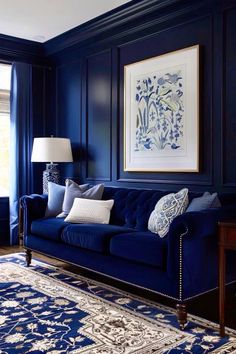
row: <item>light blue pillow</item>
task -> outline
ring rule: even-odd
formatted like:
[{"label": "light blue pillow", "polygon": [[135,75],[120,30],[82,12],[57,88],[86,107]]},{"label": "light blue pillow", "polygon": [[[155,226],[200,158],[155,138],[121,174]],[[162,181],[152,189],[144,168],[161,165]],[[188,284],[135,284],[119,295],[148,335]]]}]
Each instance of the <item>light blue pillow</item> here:
[{"label": "light blue pillow", "polygon": [[[66,186],[63,186],[52,182],[48,182],[48,201],[46,211],[45,213],[45,217],[52,217],[56,216],[60,213],[62,212],[62,208],[66,189]],[[83,184],[85,185],[80,185],[79,187],[82,191],[86,191],[89,187],[89,184]],[[76,182],[71,181],[74,183]]]},{"label": "light blue pillow", "polygon": [[72,207],[75,198],[84,198],[88,199],[101,200],[104,189],[104,185],[102,184],[96,185],[93,187],[89,189],[89,185],[79,185],[73,181],[68,179],[67,181],[66,179],[66,185],[64,198],[62,206],[62,213],[56,216],[59,217],[64,217],[68,215]]},{"label": "light blue pillow", "polygon": [[221,207],[221,204],[219,199],[217,193],[210,194],[209,192],[205,192],[201,197],[194,198],[189,205],[186,211],[187,212],[192,212],[199,211],[211,208],[216,208]]},{"label": "light blue pillow", "polygon": [[166,195],[159,200],[156,205],[149,218],[148,223],[148,229],[152,232],[158,234],[162,238],[169,232],[169,228],[171,223],[174,219],[176,217],[181,214],[186,210],[188,203],[188,189],[184,188],[175,194],[173,193]]},{"label": "light blue pillow", "polygon": [[61,212],[64,198],[65,190],[65,186],[60,185],[52,182],[48,182],[48,201],[46,210],[45,215],[46,217],[50,217],[55,216],[59,213]]}]

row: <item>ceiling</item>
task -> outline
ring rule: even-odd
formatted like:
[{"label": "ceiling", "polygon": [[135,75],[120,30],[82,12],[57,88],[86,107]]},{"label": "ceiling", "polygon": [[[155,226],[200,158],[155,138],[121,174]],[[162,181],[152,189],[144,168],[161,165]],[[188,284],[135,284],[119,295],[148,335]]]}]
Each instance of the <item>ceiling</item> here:
[{"label": "ceiling", "polygon": [[31,40],[42,43],[79,25],[130,1],[131,0],[19,0],[0,0],[0,34],[3,34],[25,39]]}]

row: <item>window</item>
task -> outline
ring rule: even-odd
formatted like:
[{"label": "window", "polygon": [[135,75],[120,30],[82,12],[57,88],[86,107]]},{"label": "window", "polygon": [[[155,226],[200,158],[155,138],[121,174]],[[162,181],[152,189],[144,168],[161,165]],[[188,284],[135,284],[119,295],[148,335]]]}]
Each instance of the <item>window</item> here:
[{"label": "window", "polygon": [[0,62],[0,137],[1,141],[0,146],[0,197],[7,196],[9,195],[9,182],[10,178],[9,173],[9,160],[10,138],[10,87],[11,67],[10,65],[2,64]]}]

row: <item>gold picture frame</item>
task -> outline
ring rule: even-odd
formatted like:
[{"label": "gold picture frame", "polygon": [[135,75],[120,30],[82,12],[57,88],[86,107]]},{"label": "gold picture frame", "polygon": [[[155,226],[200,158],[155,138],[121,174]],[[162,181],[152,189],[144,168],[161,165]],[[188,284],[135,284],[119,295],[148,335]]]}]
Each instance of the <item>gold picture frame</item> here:
[{"label": "gold picture frame", "polygon": [[124,171],[157,172],[199,172],[199,45],[190,47],[179,50],[124,66]]}]

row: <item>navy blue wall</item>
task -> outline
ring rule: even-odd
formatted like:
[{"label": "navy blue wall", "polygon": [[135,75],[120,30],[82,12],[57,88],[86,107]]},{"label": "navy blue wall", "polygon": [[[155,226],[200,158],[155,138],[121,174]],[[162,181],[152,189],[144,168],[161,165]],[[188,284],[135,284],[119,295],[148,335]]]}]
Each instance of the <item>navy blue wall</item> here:
[{"label": "navy blue wall", "polygon": [[[61,165],[63,177],[71,176],[90,183],[103,182],[108,185],[175,190],[187,185],[191,190],[216,190],[220,192],[236,192],[236,25],[236,0],[133,0],[131,2],[42,44],[0,35],[0,61],[8,62],[17,61],[33,63],[34,109],[32,113],[33,136],[54,135],[71,138],[75,163]],[[200,173],[159,173],[123,172],[123,103],[124,65],[197,44],[200,44]],[[44,166],[40,164],[32,164],[34,180],[34,192],[41,193],[41,177]],[[7,226],[8,199],[0,199],[0,228]]]},{"label": "navy blue wall", "polygon": [[[11,61],[15,60],[29,62],[34,65],[33,75],[35,108],[32,116],[34,136],[54,134],[71,138],[75,163],[61,165],[63,176],[79,177],[83,181],[94,183],[101,181],[109,185],[169,189],[176,190],[183,186],[187,186],[192,190],[215,190],[229,192],[236,190],[236,102],[235,98],[236,66],[236,2],[232,0],[135,0],[123,6],[51,40],[43,44],[22,40],[0,35],[0,60]],[[123,107],[124,65],[197,44],[200,46],[200,173],[159,173],[123,172]],[[34,164],[34,191],[41,193],[41,175],[44,165]]]},{"label": "navy blue wall", "polygon": [[[79,148],[78,161],[64,168],[64,176],[73,175],[91,183],[101,181],[111,185],[169,189],[177,189],[184,185],[193,190],[215,190],[228,192],[236,190],[236,102],[235,98],[236,86],[236,1],[183,1],[149,1],[135,1],[126,10],[122,8],[117,16],[112,12],[109,20],[109,16],[88,24],[48,42],[45,47],[48,57],[54,61],[56,69],[56,85],[57,89],[56,102],[57,112],[56,135],[70,137],[77,152]],[[124,65],[197,44],[200,44],[200,173],[157,173],[123,172],[123,107]]]}]

